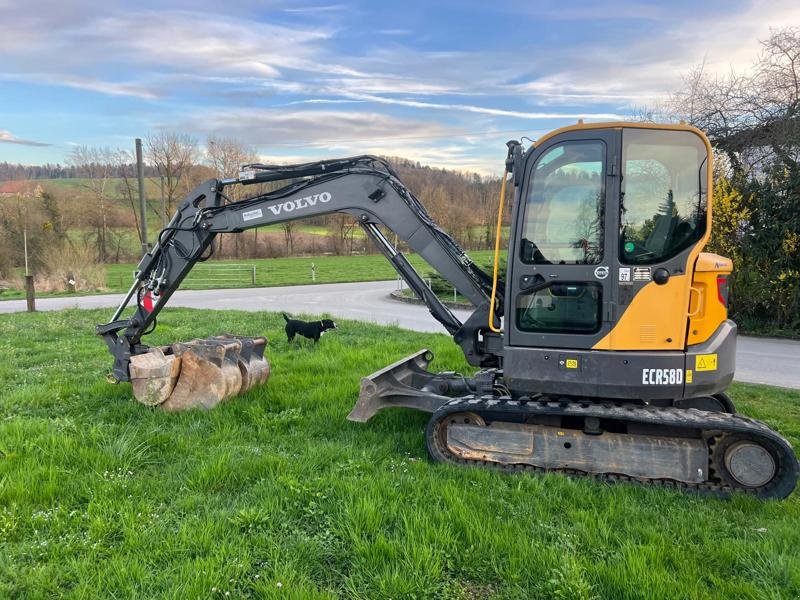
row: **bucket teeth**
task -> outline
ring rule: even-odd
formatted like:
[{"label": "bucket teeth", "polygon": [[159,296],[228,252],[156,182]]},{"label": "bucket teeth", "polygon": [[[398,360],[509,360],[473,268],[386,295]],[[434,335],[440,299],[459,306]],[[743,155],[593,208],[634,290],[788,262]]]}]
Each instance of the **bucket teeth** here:
[{"label": "bucket teeth", "polygon": [[270,373],[269,362],[263,357],[267,341],[263,336],[255,338],[229,335],[223,335],[157,348],[150,348],[147,352],[130,357],[130,372],[134,395],[138,401],[151,406],[159,405],[166,411],[178,411],[197,407],[209,409],[226,400],[266,382]]}]

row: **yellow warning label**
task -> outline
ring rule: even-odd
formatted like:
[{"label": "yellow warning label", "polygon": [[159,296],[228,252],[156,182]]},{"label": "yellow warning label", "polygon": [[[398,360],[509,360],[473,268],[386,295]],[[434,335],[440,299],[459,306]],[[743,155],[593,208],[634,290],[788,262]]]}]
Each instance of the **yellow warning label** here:
[{"label": "yellow warning label", "polygon": [[717,353],[711,354],[697,355],[696,358],[695,370],[700,371],[713,371],[717,370]]},{"label": "yellow warning label", "polygon": [[578,360],[576,359],[567,359],[566,362],[566,368],[571,369],[577,369],[578,367]]},{"label": "yellow warning label", "polygon": [[693,371],[687,368],[685,378],[685,382],[691,384],[693,380]]}]

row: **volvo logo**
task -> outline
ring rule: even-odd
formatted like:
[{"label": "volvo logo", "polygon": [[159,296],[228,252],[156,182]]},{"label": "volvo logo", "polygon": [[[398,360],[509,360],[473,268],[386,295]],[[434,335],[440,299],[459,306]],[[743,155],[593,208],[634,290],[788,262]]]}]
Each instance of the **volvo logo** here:
[{"label": "volvo logo", "polygon": [[594,270],[594,274],[597,279],[602,280],[607,278],[609,274],[609,266],[599,266]]},{"label": "volvo logo", "polygon": [[279,204],[268,206],[269,210],[275,215],[276,215],[315,206],[317,202],[326,203],[332,199],[330,192],[322,192],[322,193],[304,197],[289,201]]}]

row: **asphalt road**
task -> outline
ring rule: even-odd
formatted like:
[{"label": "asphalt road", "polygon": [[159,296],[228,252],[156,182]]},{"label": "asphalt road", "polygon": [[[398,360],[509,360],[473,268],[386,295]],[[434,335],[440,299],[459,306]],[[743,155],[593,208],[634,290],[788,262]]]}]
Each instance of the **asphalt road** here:
[{"label": "asphalt road", "polygon": [[[416,331],[445,333],[444,328],[432,318],[424,306],[404,303],[389,299],[388,295],[397,285],[394,281],[216,290],[191,290],[175,292],[168,306],[253,311],[284,311],[294,314],[329,314],[336,317],[395,325]],[[800,341],[740,336],[738,340],[736,380],[746,382],[800,389]],[[67,298],[42,298],[36,300],[37,310],[56,310],[73,307],[84,308],[116,307],[123,298],[121,293]],[[0,301],[0,313],[22,312],[26,307],[25,300]],[[454,310],[454,314],[463,321],[470,311]]]}]

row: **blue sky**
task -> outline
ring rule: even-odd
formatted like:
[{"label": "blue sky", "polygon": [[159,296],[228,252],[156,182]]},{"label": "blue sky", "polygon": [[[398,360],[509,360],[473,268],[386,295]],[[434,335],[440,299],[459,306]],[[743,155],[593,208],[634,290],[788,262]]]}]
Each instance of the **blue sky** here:
[{"label": "blue sky", "polygon": [[704,61],[707,72],[745,71],[772,27],[800,24],[800,2],[794,0],[661,1],[628,0],[495,2],[477,1],[278,1],[64,2],[0,0],[0,160],[30,164],[63,161],[75,143],[132,149],[134,138],[162,128],[183,131],[203,141],[208,135],[234,137],[256,148],[263,160],[280,162],[363,153],[405,156],[429,164],[493,173],[501,169],[505,139],[533,137],[573,121],[624,118],[637,106],[651,105],[680,86],[682,74]]}]

